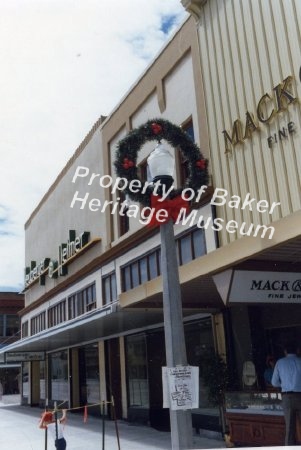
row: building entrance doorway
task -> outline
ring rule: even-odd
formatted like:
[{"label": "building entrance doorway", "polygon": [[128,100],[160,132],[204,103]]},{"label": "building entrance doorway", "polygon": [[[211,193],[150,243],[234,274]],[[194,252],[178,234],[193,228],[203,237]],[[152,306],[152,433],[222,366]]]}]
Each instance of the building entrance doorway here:
[{"label": "building entrance doorway", "polygon": [[[93,344],[88,346],[82,347],[78,349],[79,385],[79,402],[81,406],[87,405],[91,405],[100,403],[100,380],[99,373],[98,350],[98,344]],[[99,414],[99,407],[91,408],[93,407],[89,408],[89,413],[94,413]]]}]

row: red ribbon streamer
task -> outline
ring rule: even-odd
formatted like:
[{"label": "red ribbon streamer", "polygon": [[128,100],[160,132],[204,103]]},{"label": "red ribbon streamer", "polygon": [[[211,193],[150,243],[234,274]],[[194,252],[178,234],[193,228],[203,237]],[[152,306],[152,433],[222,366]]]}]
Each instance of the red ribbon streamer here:
[{"label": "red ribbon streamer", "polygon": [[[151,195],[151,207],[153,210],[151,219],[147,226],[159,226],[169,221],[169,220],[173,220],[173,222],[176,222],[180,211],[183,207],[187,211],[189,208],[189,203],[187,200],[183,199],[181,195],[178,196],[172,199],[168,199],[161,201],[162,197],[158,196]],[[167,211],[167,218],[160,217],[160,221],[157,220],[157,211],[161,210],[163,209]]]}]

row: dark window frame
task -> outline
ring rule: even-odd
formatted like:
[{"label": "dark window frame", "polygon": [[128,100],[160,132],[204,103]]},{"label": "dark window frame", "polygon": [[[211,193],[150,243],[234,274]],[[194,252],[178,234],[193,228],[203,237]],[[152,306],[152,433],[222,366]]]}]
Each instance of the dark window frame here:
[{"label": "dark window frame", "polygon": [[[207,254],[206,238],[205,234],[205,230],[196,226],[195,226],[191,228],[190,227],[188,233],[187,230],[186,230],[176,236],[176,240],[179,266],[186,264],[206,254]],[[182,259],[181,250],[180,244],[182,239],[189,237],[190,237],[190,243],[191,249],[192,259],[183,263]],[[200,233],[201,235],[203,247],[204,252],[200,255],[196,255],[196,249],[194,245],[193,239],[195,235],[195,233]]]},{"label": "dark window frame", "polygon": [[[68,314],[67,320],[71,320],[84,314],[96,308],[96,287],[95,282],[92,283],[77,291],[68,296],[67,300],[67,304]],[[91,295],[89,294],[91,291]]]},{"label": "dark window frame", "polygon": [[[122,281],[122,292],[125,292],[153,279],[161,275],[160,258],[160,254],[161,250],[160,247],[156,247],[155,249],[151,250],[140,256],[132,260],[127,264],[121,267]],[[141,282],[141,261],[146,259],[147,263],[147,280]],[[156,265],[156,271],[157,275],[153,277],[151,273],[150,264],[150,257],[155,255]],[[134,284],[133,276],[132,267],[138,263],[138,284]],[[129,270],[130,286],[127,286],[125,275],[125,270]]]},{"label": "dark window frame", "polygon": [[30,336],[29,335],[29,324],[28,320],[24,322],[23,321],[21,328],[21,334],[22,338]]},{"label": "dark window frame", "polygon": [[[102,277],[102,293],[103,305],[107,305],[117,300],[118,299],[117,288],[117,284],[116,273],[117,272],[113,271]],[[109,284],[109,299],[107,299],[106,290],[106,285],[107,281]],[[114,282],[112,281],[115,280]],[[115,290],[114,288],[115,285]]]},{"label": "dark window frame", "polygon": [[[161,247],[156,247],[156,248],[132,260],[125,265],[121,266],[122,293],[132,289],[161,275]],[[186,264],[206,254],[207,252],[205,230],[196,226],[184,231],[176,236],[176,247],[179,266]],[[185,239],[189,239],[191,259],[183,261],[181,246],[181,242]],[[202,247],[203,252],[201,254],[197,254],[194,240],[195,233],[201,233]],[[140,263],[147,257],[147,273],[148,279],[144,281],[141,281],[141,274]],[[152,276],[151,271],[150,257],[154,255],[155,253],[156,265],[156,276]],[[132,269],[138,262],[138,272],[139,284],[134,283]],[[125,271],[129,272],[127,275]]]},{"label": "dark window frame", "polygon": [[[130,229],[130,224],[128,215],[126,214],[127,208],[125,208],[123,212],[125,213],[122,215],[118,213],[118,229],[119,237],[122,236],[127,233]],[[120,198],[120,205],[122,205],[122,204],[126,199],[124,192],[120,191],[120,193],[118,194]],[[120,207],[119,210],[120,212]]]},{"label": "dark window frame", "polygon": [[42,312],[38,314],[31,318],[31,322],[30,331],[31,336],[36,334],[46,329],[46,311],[42,311]]},{"label": "dark window frame", "polygon": [[66,321],[66,299],[63,299],[52,306],[48,308],[47,313],[48,324],[48,328],[50,328],[55,326]]}]

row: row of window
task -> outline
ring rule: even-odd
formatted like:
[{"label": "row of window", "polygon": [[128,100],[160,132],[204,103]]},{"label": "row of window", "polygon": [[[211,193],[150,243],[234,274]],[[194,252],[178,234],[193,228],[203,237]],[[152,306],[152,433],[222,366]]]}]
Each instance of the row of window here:
[{"label": "row of window", "polygon": [[[160,254],[160,249],[158,248],[132,262],[122,268],[122,290],[125,291],[132,289],[139,285],[158,277],[161,273]],[[203,229],[198,228],[176,239],[176,246],[178,262],[179,266],[185,264],[205,254],[206,250],[205,238]]]},{"label": "row of window", "polygon": [[[158,248],[122,267],[121,271],[122,275],[122,291],[124,292],[134,288],[161,275],[161,267],[160,248]],[[178,264],[182,265],[187,263],[206,253],[206,248],[204,230],[199,228],[197,228],[176,239]],[[115,272],[103,278],[103,293],[104,305],[116,300],[117,300],[116,273]]]},{"label": "row of window", "polygon": [[68,319],[72,319],[83,314],[96,308],[96,291],[95,284],[93,284],[88,287],[74,294],[68,298]]},{"label": "row of window", "polygon": [[[95,283],[92,284],[62,300],[47,310],[31,318],[30,329],[31,335],[35,334],[46,329],[75,318],[96,308],[96,290]],[[122,282],[122,291],[127,291],[136,287],[161,275],[160,248],[157,248],[121,268]],[[197,228],[181,236],[176,239],[177,256],[179,265],[185,264],[206,253],[204,230]],[[117,300],[116,272],[106,275],[102,280],[103,302],[104,306]],[[22,337],[28,336],[28,323],[22,324]]]},{"label": "row of window", "polygon": [[[73,294],[66,299],[61,300],[61,301],[48,309],[46,314],[46,310],[31,318],[30,326],[31,334],[32,335],[44,330],[55,326],[68,320],[70,320],[96,308],[96,293],[95,282],[93,284]],[[22,324],[22,337],[28,336],[28,321]],[[68,313],[67,310],[66,305],[68,305]]]}]

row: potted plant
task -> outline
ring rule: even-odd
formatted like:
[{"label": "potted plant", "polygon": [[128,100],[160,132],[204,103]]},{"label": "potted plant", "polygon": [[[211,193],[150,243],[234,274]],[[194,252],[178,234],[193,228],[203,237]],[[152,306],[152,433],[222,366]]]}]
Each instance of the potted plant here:
[{"label": "potted plant", "polygon": [[213,406],[217,406],[220,412],[222,433],[224,437],[226,432],[225,415],[225,392],[229,385],[230,381],[230,376],[227,364],[222,358],[221,356],[213,352],[214,353],[208,353],[202,356],[200,363],[200,376],[208,390],[208,399]]}]

